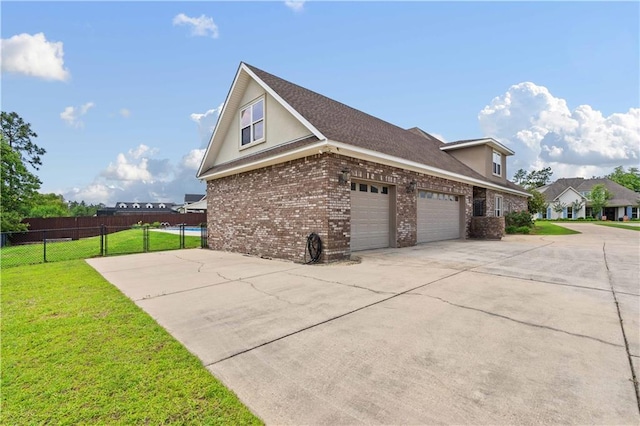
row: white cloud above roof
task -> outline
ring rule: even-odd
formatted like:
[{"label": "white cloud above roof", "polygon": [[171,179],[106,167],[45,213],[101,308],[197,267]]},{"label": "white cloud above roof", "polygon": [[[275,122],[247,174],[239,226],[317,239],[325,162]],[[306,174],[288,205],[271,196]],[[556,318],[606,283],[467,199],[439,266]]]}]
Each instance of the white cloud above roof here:
[{"label": "white cloud above roof", "polygon": [[190,114],[190,119],[198,124],[198,129],[201,141],[202,147],[206,147],[212,134],[223,107],[222,102],[218,107],[208,110],[204,113],[194,113]]},{"label": "white cloud above roof", "polygon": [[205,15],[204,14],[199,17],[190,17],[181,12],[173,18],[173,26],[180,26],[185,25],[191,27],[191,36],[209,36],[213,38],[218,38],[219,32],[217,25],[214,22],[212,18]]},{"label": "white cloud above roof", "polygon": [[519,167],[528,170],[551,166],[555,177],[559,177],[605,175],[616,165],[637,165],[640,158],[640,108],[630,108],[627,112],[617,113],[605,116],[599,111],[588,105],[581,105],[571,110],[564,99],[553,96],[547,88],[530,82],[524,82],[512,86],[503,94],[493,99],[491,103],[483,108],[478,117],[480,125],[485,135],[496,139],[504,143],[516,152],[509,169],[512,175]]},{"label": "white cloud above roof", "polygon": [[95,106],[95,102],[88,102],[78,107],[70,106],[66,107],[62,113],[60,113],[60,118],[67,123],[70,127],[80,128],[84,126],[84,122],[79,118],[87,114],[88,111]]},{"label": "white cloud above roof", "polygon": [[305,0],[285,0],[284,5],[296,12],[299,12],[303,10],[305,2]]},{"label": "white cloud above roof", "polygon": [[5,39],[1,39],[0,47],[1,55],[1,68],[3,72],[19,74],[49,80],[67,81],[70,77],[70,73],[64,66],[64,58],[63,43],[48,41],[43,33],[31,34],[24,33]]}]

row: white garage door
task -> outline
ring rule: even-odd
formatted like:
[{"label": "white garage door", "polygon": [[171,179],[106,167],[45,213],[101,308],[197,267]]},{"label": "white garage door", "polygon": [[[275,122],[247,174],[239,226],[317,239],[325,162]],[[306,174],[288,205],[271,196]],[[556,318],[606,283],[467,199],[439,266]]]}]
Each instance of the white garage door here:
[{"label": "white garage door", "polygon": [[359,182],[351,182],[351,251],[389,247],[389,187],[384,185]]},{"label": "white garage door", "polygon": [[421,190],[418,192],[417,215],[417,242],[420,243],[460,238],[460,204],[459,197],[454,195]]}]

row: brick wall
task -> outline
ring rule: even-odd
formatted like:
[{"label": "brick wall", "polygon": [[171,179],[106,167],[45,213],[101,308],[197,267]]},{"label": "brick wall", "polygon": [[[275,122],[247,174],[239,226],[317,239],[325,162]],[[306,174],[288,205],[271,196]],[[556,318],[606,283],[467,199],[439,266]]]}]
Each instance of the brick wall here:
[{"label": "brick wall", "polygon": [[[322,263],[350,257],[351,226],[350,185],[338,183],[341,170],[349,170],[351,179],[382,183],[395,188],[395,230],[391,246],[404,247],[416,245],[417,235],[417,189],[429,190],[457,195],[464,204],[465,218],[465,237],[471,236],[472,200],[472,186],[442,178],[420,174],[402,169],[330,154],[319,154],[301,159],[211,181],[207,185],[208,208],[207,219],[210,248],[292,260],[300,262],[305,260],[306,238],[312,232],[318,233],[323,243]],[[505,201],[526,209],[525,198],[503,194]],[[493,215],[493,201],[496,192],[487,190],[487,213]],[[408,193],[406,188],[412,180],[417,182],[416,191]]]},{"label": "brick wall", "polygon": [[501,239],[504,234],[505,228],[505,221],[504,217],[486,216],[482,217],[473,217],[471,221],[471,238],[484,239]]},{"label": "brick wall", "polygon": [[329,253],[333,250],[328,241],[328,188],[327,159],[317,155],[207,182],[208,209],[207,214],[208,240],[209,247],[215,250],[231,251],[255,255],[282,258],[298,261],[304,261],[307,236],[314,231],[319,235]]}]

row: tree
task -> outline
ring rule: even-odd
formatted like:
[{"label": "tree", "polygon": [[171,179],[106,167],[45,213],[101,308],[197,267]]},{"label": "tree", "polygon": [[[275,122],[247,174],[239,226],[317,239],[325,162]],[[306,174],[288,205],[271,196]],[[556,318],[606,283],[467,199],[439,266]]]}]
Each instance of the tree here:
[{"label": "tree", "polygon": [[550,167],[547,167],[540,170],[535,170],[528,173],[523,169],[520,169],[514,174],[513,181],[518,184],[529,190],[541,187],[549,183],[551,179],[551,176],[553,173]]},{"label": "tree", "polygon": [[0,152],[0,228],[3,232],[12,231],[22,231],[27,229],[27,225],[20,222],[28,212],[32,205],[33,200],[36,195],[41,183],[37,176],[28,171],[19,153],[13,149],[5,139],[3,134],[0,134],[1,151]]},{"label": "tree", "polygon": [[548,207],[548,203],[545,198],[544,195],[535,189],[528,191],[531,193],[532,197],[529,198],[527,202],[528,204],[528,211],[533,215],[540,213],[544,213]]},{"label": "tree", "polygon": [[38,218],[61,217],[69,216],[69,208],[62,195],[51,193],[49,194],[36,194],[33,201],[33,206],[28,213],[28,217]]},{"label": "tree", "polygon": [[74,217],[85,216],[92,216],[96,215],[98,209],[104,208],[106,206],[101,203],[96,205],[92,204],[86,204],[85,201],[78,202],[76,201],[70,201],[69,204],[69,209],[70,215]]},{"label": "tree", "polygon": [[601,217],[602,213],[602,209],[607,205],[609,199],[611,199],[613,195],[610,192],[605,186],[604,184],[598,184],[593,186],[587,197],[591,204],[592,210],[597,217]]},{"label": "tree", "polygon": [[636,192],[640,192],[640,170],[636,167],[630,167],[626,172],[623,166],[617,166],[613,172],[605,177],[615,182]]},{"label": "tree", "polygon": [[571,204],[574,216],[581,210],[584,205],[584,201],[580,199],[575,199]]},{"label": "tree", "polygon": [[26,161],[37,171],[42,164],[41,157],[46,153],[45,149],[41,148],[32,141],[32,138],[36,138],[37,134],[31,130],[31,125],[24,122],[22,118],[15,112],[8,113],[3,111],[0,115],[0,119],[2,134],[9,146],[11,148],[20,155],[21,160]]},{"label": "tree", "polygon": [[568,205],[563,202],[562,203],[559,199],[552,204],[552,208],[555,212],[559,214],[562,213],[567,206]]}]

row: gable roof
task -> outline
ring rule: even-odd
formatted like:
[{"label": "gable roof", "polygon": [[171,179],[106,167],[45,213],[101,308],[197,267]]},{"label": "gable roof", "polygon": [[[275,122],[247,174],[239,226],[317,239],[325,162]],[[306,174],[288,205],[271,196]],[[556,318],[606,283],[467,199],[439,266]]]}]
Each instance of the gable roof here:
[{"label": "gable roof", "polygon": [[607,178],[599,178],[587,179],[578,177],[576,178],[561,178],[550,184],[540,188],[539,190],[545,197],[546,201],[552,201],[557,198],[570,187],[580,194],[588,192],[597,184],[602,184],[612,193],[613,198],[607,201],[609,206],[623,206],[636,205],[640,198],[639,194]]},{"label": "gable roof", "polygon": [[251,164],[260,160],[266,153],[261,152],[237,159],[229,163],[214,166],[210,151],[215,152],[214,144],[220,144],[222,137],[216,139],[219,125],[223,129],[219,131],[223,134],[232,118],[225,115],[234,114],[239,105],[233,94],[234,88],[245,80],[249,75],[308,128],[313,136],[297,142],[298,149],[322,142],[326,145],[336,146],[342,154],[352,148],[362,154],[382,154],[386,158],[399,160],[404,163],[410,163],[420,167],[426,166],[430,171],[455,180],[465,179],[475,184],[506,189],[528,196],[524,189],[510,182],[503,184],[492,182],[457,159],[440,149],[445,143],[417,128],[409,130],[404,129],[259,69],[242,62],[238,71],[197,176],[201,179],[223,170],[233,170],[240,164]]},{"label": "gable roof", "polygon": [[439,148],[444,151],[448,151],[481,145],[488,145],[497,151],[507,156],[516,154],[513,151],[493,138],[479,138],[481,139],[476,139],[460,140],[443,144],[445,145]]}]

